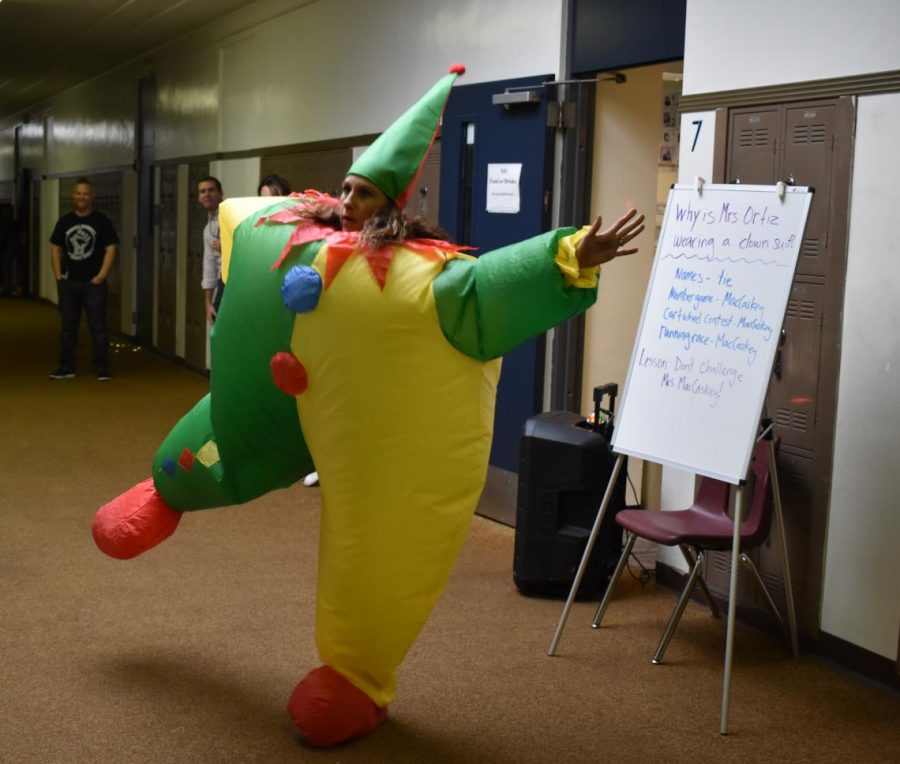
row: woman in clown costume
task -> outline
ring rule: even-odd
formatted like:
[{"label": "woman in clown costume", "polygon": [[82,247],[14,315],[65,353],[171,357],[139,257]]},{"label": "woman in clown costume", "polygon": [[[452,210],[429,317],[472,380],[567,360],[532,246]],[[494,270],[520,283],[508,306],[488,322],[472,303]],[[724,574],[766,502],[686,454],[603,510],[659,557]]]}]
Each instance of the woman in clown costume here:
[{"label": "woman in clown costume", "polygon": [[317,467],[322,487],[316,622],[317,647],[322,664],[296,685],[287,707],[305,742],[315,746],[333,745],[368,734],[382,722],[396,691],[395,672],[426,621],[451,572],[485,480],[501,356],[523,342],[587,309],[595,300],[599,264],[638,251],[626,245],[643,230],[643,219],[633,209],[608,228],[560,229],[473,259],[423,222],[400,213],[432,143],[452,84],[464,68],[456,66],[389,128],[350,168],[339,200],[313,192],[275,202],[267,198],[231,199],[220,206],[224,278],[228,285],[213,333],[210,392],[171,431],[156,454],[151,476],[97,511],[92,529],[97,546],[108,555],[126,560],[151,548],[173,533],[184,512],[247,502],[271,490],[289,486]]}]

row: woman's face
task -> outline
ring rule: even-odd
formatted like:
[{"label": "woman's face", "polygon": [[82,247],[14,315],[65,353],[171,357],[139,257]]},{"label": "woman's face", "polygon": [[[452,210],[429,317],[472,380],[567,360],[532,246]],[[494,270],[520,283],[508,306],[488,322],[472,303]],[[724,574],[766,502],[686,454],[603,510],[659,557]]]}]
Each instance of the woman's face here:
[{"label": "woman's face", "polygon": [[340,201],[341,226],[343,231],[360,231],[368,219],[377,212],[390,205],[390,200],[382,191],[369,181],[359,176],[353,175],[347,175],[344,181]]},{"label": "woman's face", "polygon": [[268,185],[263,185],[260,190],[260,196],[267,197],[275,196],[276,192]]}]

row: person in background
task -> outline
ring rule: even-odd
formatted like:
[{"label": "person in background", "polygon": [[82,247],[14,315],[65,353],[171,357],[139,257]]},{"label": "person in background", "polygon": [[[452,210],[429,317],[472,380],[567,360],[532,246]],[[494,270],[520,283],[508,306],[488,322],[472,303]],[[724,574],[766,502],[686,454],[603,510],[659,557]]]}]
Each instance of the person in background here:
[{"label": "person in background", "polygon": [[215,177],[207,176],[198,180],[198,201],[207,211],[208,221],[203,231],[203,266],[201,287],[204,291],[207,321],[211,326],[215,321],[224,288],[221,276],[221,245],[219,235],[218,209],[224,198],[221,182]]},{"label": "person in background", "polygon": [[291,193],[291,187],[289,182],[284,178],[276,174],[272,174],[264,177],[260,182],[258,189],[258,196],[289,196]]},{"label": "person in background", "polygon": [[106,280],[115,258],[118,238],[112,223],[105,215],[93,209],[92,185],[87,178],[78,178],[73,189],[73,211],[62,216],[56,224],[50,238],[52,269],[58,285],[59,306],[62,323],[59,367],[48,376],[55,380],[75,378],[78,332],[83,307],[86,313],[92,339],[93,365],[98,381],[109,381],[109,338],[106,323],[108,288]]}]

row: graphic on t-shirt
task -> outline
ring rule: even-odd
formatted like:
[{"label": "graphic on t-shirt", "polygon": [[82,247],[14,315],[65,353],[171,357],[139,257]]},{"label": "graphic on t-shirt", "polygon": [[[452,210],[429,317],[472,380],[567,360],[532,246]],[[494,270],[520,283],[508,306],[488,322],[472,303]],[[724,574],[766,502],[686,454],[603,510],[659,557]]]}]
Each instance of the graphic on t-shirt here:
[{"label": "graphic on t-shirt", "polygon": [[69,258],[76,261],[84,260],[88,258],[93,254],[97,237],[96,231],[92,226],[85,224],[77,224],[66,231],[65,238],[67,246],[66,248]]}]

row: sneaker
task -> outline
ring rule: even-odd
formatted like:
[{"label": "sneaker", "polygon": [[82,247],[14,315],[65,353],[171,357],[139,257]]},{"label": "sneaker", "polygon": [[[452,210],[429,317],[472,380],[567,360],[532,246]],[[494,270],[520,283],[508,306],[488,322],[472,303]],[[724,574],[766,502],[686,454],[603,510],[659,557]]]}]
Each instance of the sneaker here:
[{"label": "sneaker", "polygon": [[110,381],[111,377],[108,371],[102,370],[97,372],[96,377],[98,381]]},{"label": "sneaker", "polygon": [[69,379],[75,378],[75,372],[59,368],[53,372],[48,375],[50,379],[56,380]]}]

